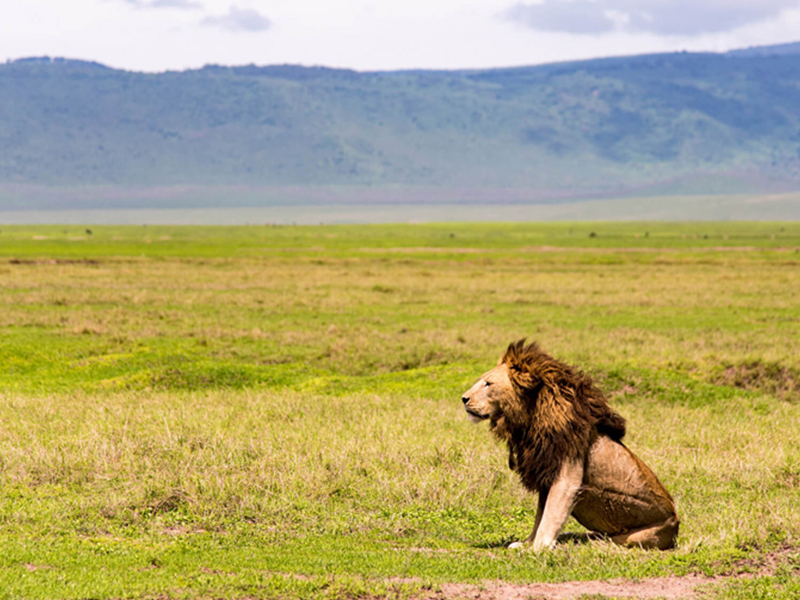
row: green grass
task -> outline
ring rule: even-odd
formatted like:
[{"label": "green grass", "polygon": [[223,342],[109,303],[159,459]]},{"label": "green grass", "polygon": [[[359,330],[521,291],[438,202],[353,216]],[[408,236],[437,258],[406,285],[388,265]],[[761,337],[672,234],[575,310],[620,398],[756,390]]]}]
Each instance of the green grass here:
[{"label": "green grass", "polygon": [[[374,262],[385,262],[405,252],[404,262],[427,259],[471,261],[509,256],[534,263],[661,261],[690,252],[698,260],[720,260],[726,250],[747,247],[760,252],[737,254],[737,259],[772,257],[799,261],[800,224],[793,222],[701,222],[677,224],[666,222],[622,222],[598,224],[589,222],[566,222],[561,223],[464,223],[397,225],[270,226],[140,226],[3,226],[0,230],[0,255],[13,258],[46,257],[65,260],[111,258],[252,258],[257,259],[338,258],[357,257]],[[551,256],[552,248],[574,249],[576,256]],[[642,255],[626,256],[632,250],[638,250]],[[626,252],[624,258],[616,250]],[[595,250],[606,250],[610,255]]]},{"label": "green grass", "polygon": [[[190,228],[118,227],[2,227],[0,239],[0,489],[0,598],[290,598],[418,595],[445,582],[535,581],[753,572],[755,577],[712,587],[712,598],[795,598],[800,542],[800,270],[798,223],[610,224]],[[545,556],[511,552],[503,546],[530,533],[535,502],[507,469],[504,449],[464,418],[460,393],[495,362],[507,343],[522,336],[536,338],[552,353],[592,373],[629,421],[628,443],[657,473],[675,497],[682,520],[679,548],[666,554],[622,549],[604,543],[568,544]],[[777,563],[768,573],[757,566],[764,560]]]}]

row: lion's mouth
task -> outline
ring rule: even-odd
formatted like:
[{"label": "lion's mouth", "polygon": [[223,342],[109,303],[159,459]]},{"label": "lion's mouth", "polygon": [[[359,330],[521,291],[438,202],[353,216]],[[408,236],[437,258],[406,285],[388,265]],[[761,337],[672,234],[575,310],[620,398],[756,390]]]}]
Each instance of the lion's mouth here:
[{"label": "lion's mouth", "polygon": [[469,418],[474,422],[479,422],[488,419],[490,415],[483,415],[475,412],[469,409],[465,409],[467,413]]}]

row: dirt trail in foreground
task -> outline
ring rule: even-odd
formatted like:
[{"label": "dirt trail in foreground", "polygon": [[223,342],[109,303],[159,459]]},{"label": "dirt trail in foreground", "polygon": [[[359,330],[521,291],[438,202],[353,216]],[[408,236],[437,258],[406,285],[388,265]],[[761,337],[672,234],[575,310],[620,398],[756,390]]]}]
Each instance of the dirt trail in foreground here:
[{"label": "dirt trail in foreground", "polygon": [[721,584],[739,579],[773,575],[779,567],[798,555],[798,548],[788,546],[761,556],[740,561],[725,575],[707,577],[695,574],[636,580],[621,579],[551,583],[514,584],[500,582],[486,582],[481,585],[455,584],[443,584],[438,591],[422,596],[421,600],[573,600],[586,596],[617,598],[627,598],[639,600],[695,600],[702,597],[701,589],[708,584]]},{"label": "dirt trail in foreground", "polygon": [[634,598],[638,600],[660,599],[667,600],[691,600],[699,597],[696,589],[702,585],[722,582],[726,578],[710,578],[694,575],[689,576],[646,579],[635,581],[620,579],[604,581],[578,581],[558,583],[514,584],[488,582],[480,586],[459,584],[443,584],[439,592],[425,597],[425,600],[453,600],[457,599],[478,600],[571,600],[587,595],[596,595],[617,598]]}]

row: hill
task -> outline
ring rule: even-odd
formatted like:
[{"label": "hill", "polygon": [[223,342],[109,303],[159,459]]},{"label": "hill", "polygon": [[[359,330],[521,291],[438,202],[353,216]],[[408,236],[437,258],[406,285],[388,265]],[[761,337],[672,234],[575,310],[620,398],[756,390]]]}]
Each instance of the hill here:
[{"label": "hill", "polygon": [[209,66],[198,70],[149,74],[116,70],[91,62],[44,58],[24,59],[0,65],[0,205],[4,208],[99,205],[112,206],[252,205],[265,202],[392,201],[397,199],[523,202],[631,194],[776,192],[800,189],[800,54],[753,52],[743,54],[661,54],[493,70],[368,72],[291,65],[227,67]]},{"label": "hill", "polygon": [[800,42],[794,42],[790,43],[761,46],[755,46],[747,48],[728,51],[726,54],[729,56],[742,57],[754,57],[775,56],[800,54]]}]

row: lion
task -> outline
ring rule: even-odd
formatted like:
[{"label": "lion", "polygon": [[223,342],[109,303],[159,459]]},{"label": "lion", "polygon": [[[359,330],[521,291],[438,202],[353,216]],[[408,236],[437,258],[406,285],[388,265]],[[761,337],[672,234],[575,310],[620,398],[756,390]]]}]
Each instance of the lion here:
[{"label": "lion", "polygon": [[617,544],[648,549],[669,549],[675,546],[679,525],[675,504],[667,490],[647,465],[622,443],[626,430],[625,420],[609,406],[605,398],[589,377],[543,352],[536,342],[527,344],[524,338],[510,345],[496,367],[486,373],[461,397],[468,415],[475,422],[489,420],[491,431],[509,446],[509,468],[516,472],[527,489],[538,494],[538,504],[533,531],[525,541],[510,544],[511,549],[531,545],[534,551],[553,549],[559,534],[570,514],[589,531],[603,534]]}]

